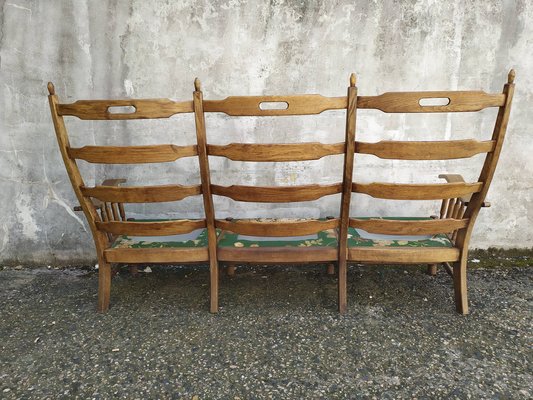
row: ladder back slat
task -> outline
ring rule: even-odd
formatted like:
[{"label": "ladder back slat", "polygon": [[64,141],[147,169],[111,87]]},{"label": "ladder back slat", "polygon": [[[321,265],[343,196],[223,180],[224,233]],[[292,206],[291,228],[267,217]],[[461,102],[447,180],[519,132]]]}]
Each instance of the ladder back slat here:
[{"label": "ladder back slat", "polygon": [[376,143],[356,142],[356,153],[365,154],[371,154],[383,159],[418,160],[442,160],[468,158],[480,153],[486,153],[490,152],[494,149],[495,141],[481,141],[470,139],[466,140],[440,141],[381,141]]},{"label": "ladder back slat", "polygon": [[342,183],[323,185],[314,184],[312,185],[290,186],[274,186],[270,187],[252,186],[244,186],[238,185],[226,186],[212,185],[211,189],[213,194],[228,197],[236,201],[253,202],[273,203],[296,202],[316,200],[324,196],[341,193],[342,189]]},{"label": "ladder back slat", "polygon": [[386,183],[371,183],[367,184],[359,183],[352,183],[352,189],[353,192],[366,194],[376,198],[399,200],[439,200],[458,197],[469,194],[479,192],[483,184],[481,181],[476,183],[456,183],[434,184],[408,184]]},{"label": "ladder back slat", "polygon": [[[422,91],[420,92],[389,92],[374,96],[359,96],[357,107],[360,109],[378,109],[384,112],[391,113],[423,113],[446,112],[469,112],[478,111],[490,107],[499,107],[504,105],[505,101],[505,94],[491,94],[481,91]],[[449,99],[449,103],[445,105],[421,105],[419,101],[424,100],[430,101],[432,99]]]},{"label": "ladder back slat", "polygon": [[354,218],[349,221],[349,227],[358,228],[370,233],[393,235],[432,235],[442,233],[449,233],[455,230],[466,227],[468,223],[468,219],[444,219],[422,220],[415,221],[384,219],[360,219]]},{"label": "ladder back slat", "polygon": [[344,154],[345,143],[327,144],[312,142],[313,143],[289,144],[265,144],[233,143],[226,145],[208,145],[208,154],[214,156],[222,156],[235,161],[275,162],[301,161],[310,160],[317,160],[323,157],[333,155]]},{"label": "ladder back slat", "polygon": [[71,158],[84,160],[91,163],[114,164],[131,164],[154,163],[172,162],[180,158],[194,156],[198,154],[196,145],[186,146],[180,146],[168,144],[166,145],[126,146],[86,146],[79,148],[69,148],[68,153]]},{"label": "ladder back slat", "polygon": [[[316,94],[308,95],[276,96],[234,96],[228,97],[222,100],[204,100],[203,104],[205,112],[220,112],[232,116],[272,116],[295,115],[306,115],[319,114],[327,110],[346,109],[347,101],[347,97],[326,97]],[[261,109],[261,103],[285,103],[287,108],[279,109]]]},{"label": "ladder back slat", "polygon": [[139,222],[123,221],[96,222],[98,229],[116,235],[141,236],[168,236],[188,233],[197,229],[205,228],[206,224],[205,220],[175,220],[173,221]]},{"label": "ladder back slat", "polygon": [[[74,116],[84,120],[118,120],[145,119],[168,118],[176,114],[193,112],[193,106],[192,101],[178,102],[167,99],[125,99],[123,100],[79,100],[70,104],[58,104],[58,114],[64,116]],[[130,113],[116,113],[109,111],[114,107],[132,107],[135,109]]]},{"label": "ladder back slat", "polygon": [[339,219],[332,219],[323,221],[317,220],[299,221],[297,220],[288,222],[284,221],[268,222],[259,221],[241,220],[230,221],[224,220],[216,220],[215,224],[217,228],[233,232],[238,234],[256,236],[276,237],[295,236],[314,234],[324,230],[338,228],[339,224]]},{"label": "ladder back slat", "polygon": [[187,197],[201,194],[201,185],[195,185],[188,186],[178,185],[161,185],[159,186],[148,186],[126,187],[106,186],[82,187],[81,190],[84,196],[95,198],[105,202],[128,203],[141,203],[164,202],[178,201]]}]

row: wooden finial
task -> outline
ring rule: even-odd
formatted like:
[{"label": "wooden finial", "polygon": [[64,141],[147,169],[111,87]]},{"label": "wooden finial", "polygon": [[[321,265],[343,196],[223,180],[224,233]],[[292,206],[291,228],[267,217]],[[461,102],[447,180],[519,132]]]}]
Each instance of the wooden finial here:
[{"label": "wooden finial", "polygon": [[355,87],[356,85],[356,74],[354,73],[353,72],[350,76],[350,85],[351,87]]},{"label": "wooden finial", "polygon": [[514,83],[515,75],[515,70],[513,69],[511,69],[508,74],[508,83],[510,84]]},{"label": "wooden finial", "polygon": [[201,91],[201,84],[199,79],[197,78],[195,78],[194,83],[195,91]]},{"label": "wooden finial", "polygon": [[47,87],[50,95],[55,95],[55,88],[52,82],[48,82]]}]

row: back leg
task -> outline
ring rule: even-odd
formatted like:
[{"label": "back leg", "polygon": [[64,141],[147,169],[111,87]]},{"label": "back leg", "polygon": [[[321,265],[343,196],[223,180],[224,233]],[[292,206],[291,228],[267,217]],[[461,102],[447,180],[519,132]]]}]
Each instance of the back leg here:
[{"label": "back leg", "polygon": [[436,276],[437,272],[438,264],[428,264],[427,273],[432,276]]},{"label": "back leg", "polygon": [[462,260],[457,262],[453,264],[453,277],[455,298],[456,310],[459,313],[465,315],[469,313],[468,307],[467,284],[467,258],[462,256]]},{"label": "back leg", "polygon": [[100,260],[99,264],[98,277],[98,303],[97,308],[98,312],[104,313],[108,311],[110,302],[111,281],[112,275],[112,271],[111,264]]}]

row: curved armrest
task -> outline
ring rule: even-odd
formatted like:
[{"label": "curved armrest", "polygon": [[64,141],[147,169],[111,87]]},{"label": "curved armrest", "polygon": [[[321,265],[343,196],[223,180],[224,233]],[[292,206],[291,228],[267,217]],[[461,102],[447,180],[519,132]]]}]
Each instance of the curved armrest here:
[{"label": "curved armrest", "polygon": [[[461,174],[441,174],[437,177],[444,179],[449,183],[464,183],[465,181]],[[466,205],[468,205],[472,195],[470,194],[460,197],[462,203]],[[487,201],[484,201],[481,206],[482,207],[490,207],[491,203]]]}]

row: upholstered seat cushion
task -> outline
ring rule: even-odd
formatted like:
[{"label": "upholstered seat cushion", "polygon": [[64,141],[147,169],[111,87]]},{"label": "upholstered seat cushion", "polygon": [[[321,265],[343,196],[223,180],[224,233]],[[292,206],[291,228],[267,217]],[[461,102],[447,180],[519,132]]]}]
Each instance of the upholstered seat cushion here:
[{"label": "upholstered seat cushion", "polygon": [[[386,235],[369,233],[363,230],[355,228],[349,228],[348,233],[348,247],[453,247],[452,243],[446,234],[414,236],[394,235]],[[411,221],[422,220],[427,220],[430,218],[388,217],[371,217],[374,219],[379,218],[383,219]],[[357,217],[359,219],[369,219],[370,217],[365,218]]]}]

